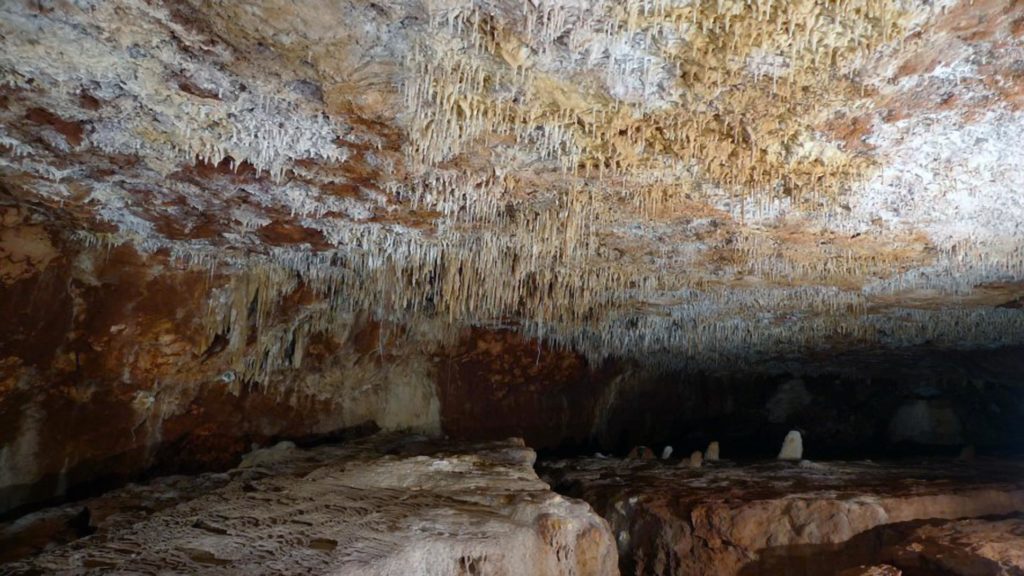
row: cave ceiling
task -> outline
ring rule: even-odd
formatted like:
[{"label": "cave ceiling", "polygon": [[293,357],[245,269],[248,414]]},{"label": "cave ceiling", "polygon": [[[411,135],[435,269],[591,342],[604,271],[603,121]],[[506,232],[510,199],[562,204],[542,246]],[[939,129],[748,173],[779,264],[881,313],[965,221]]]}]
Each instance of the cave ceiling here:
[{"label": "cave ceiling", "polygon": [[1024,344],[1024,4],[1010,0],[392,0],[216,1],[4,1],[0,12],[0,200],[37,214],[81,246],[99,249],[128,245],[171,266],[240,272],[268,303],[302,283],[317,295],[300,318],[316,330],[331,330],[336,315],[359,309],[386,321],[440,331],[469,326],[506,326],[597,359],[618,355],[663,365],[696,367],[814,353],[914,347],[973,348]]}]

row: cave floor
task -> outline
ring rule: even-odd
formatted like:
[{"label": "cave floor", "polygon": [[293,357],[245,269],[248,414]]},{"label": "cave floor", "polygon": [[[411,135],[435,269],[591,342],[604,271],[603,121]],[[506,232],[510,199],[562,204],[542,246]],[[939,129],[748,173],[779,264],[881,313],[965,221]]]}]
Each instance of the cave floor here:
[{"label": "cave floor", "polygon": [[557,492],[585,500],[609,522],[617,540],[622,574],[766,575],[901,574],[910,575],[1024,575],[1024,461],[979,459],[969,462],[947,459],[881,462],[865,461],[731,463],[720,460],[694,469],[679,461],[579,458],[544,462],[538,470]]},{"label": "cave floor", "polygon": [[479,444],[444,442],[412,436],[380,435],[338,445],[301,449],[285,443],[251,452],[238,467],[223,473],[161,477],[78,502],[43,509],[0,526],[0,574],[323,574],[592,575],[615,574],[712,575],[933,575],[1024,574],[1024,461],[978,459],[971,462],[938,459],[894,462],[715,462],[693,469],[678,461],[577,458],[535,462],[536,454],[517,440]]},{"label": "cave floor", "polygon": [[481,574],[616,574],[617,559],[608,526],[585,504],[553,493],[534,473],[535,453],[517,440],[477,445],[442,444],[421,438],[378,436],[336,446],[299,449],[286,443],[250,453],[239,467],[226,473],[166,477],[144,484],[132,485],[83,502],[38,512],[0,528],[0,549],[23,559],[0,565],[0,574],[342,574],[346,575]]}]

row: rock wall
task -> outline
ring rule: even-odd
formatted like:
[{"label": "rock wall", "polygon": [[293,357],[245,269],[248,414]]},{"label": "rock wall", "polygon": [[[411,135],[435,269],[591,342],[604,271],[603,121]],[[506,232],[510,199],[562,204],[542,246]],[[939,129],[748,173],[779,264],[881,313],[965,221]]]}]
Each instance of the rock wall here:
[{"label": "rock wall", "polygon": [[529,445],[543,451],[627,451],[638,443],[701,447],[718,438],[729,456],[771,454],[788,428],[804,429],[810,455],[821,457],[884,449],[901,440],[927,444],[931,433],[950,452],[969,442],[980,448],[1023,445],[1024,392],[1019,385],[1019,349],[954,357],[959,374],[941,363],[877,363],[879,377],[852,377],[819,372],[795,378],[783,364],[772,374],[734,376],[644,372],[633,362],[611,359],[596,367],[580,354],[524,337],[508,326],[453,329],[441,323],[384,323],[358,312],[330,308],[329,301],[296,278],[275,276],[268,270],[205,266],[159,251],[147,255],[129,246],[91,247],[75,242],[58,214],[33,210],[31,203],[3,207],[0,234],[0,318],[6,319],[0,338],[0,512],[118,484],[147,472],[184,472],[227,468],[252,446],[284,438],[310,441],[363,429],[410,430],[478,441],[521,435]]},{"label": "rock wall", "polygon": [[[440,431],[440,407],[434,384],[434,364],[429,354],[383,349],[388,343],[377,325],[353,314],[348,339],[340,340],[314,332],[306,340],[277,351],[281,363],[293,369],[266,370],[256,379],[250,373],[272,353],[260,345],[266,334],[301,322],[310,297],[301,283],[284,295],[272,310],[250,312],[221,331],[208,327],[219,306],[237,293],[241,275],[183,265],[164,255],[142,256],[133,249],[83,250],[62,243],[24,212],[6,212],[0,259],[17,263],[17,267],[6,266],[0,290],[0,317],[6,319],[0,338],[0,511],[62,494],[78,486],[117,483],[153,468],[176,471],[226,467],[254,443],[281,437],[314,437],[368,424],[381,429],[409,429],[435,434]],[[9,238],[21,239],[12,250]],[[256,326],[255,314],[266,314]]]}]

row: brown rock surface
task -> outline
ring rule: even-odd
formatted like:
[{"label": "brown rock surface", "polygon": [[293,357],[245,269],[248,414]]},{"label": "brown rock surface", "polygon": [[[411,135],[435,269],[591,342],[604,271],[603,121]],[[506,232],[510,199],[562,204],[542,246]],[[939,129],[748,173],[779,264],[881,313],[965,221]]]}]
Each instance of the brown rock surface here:
[{"label": "brown rock surface", "polygon": [[1024,516],[1019,515],[1012,518],[993,520],[972,519],[928,524],[912,529],[903,537],[903,541],[885,551],[891,562],[903,568],[907,574],[947,574],[951,576],[1024,576]]},{"label": "brown rock surface", "polygon": [[[843,568],[884,561],[878,543],[864,535],[879,527],[932,518],[959,519],[1024,511],[1024,463],[983,461],[968,466],[950,461],[905,464],[847,463],[765,464],[694,469],[637,462],[589,459],[548,463],[541,471],[556,489],[588,501],[610,522],[618,542],[623,574],[765,575],[778,574],[830,575]],[[1012,541],[1017,537],[1007,531],[1002,539]]]},{"label": "brown rock surface", "polygon": [[902,576],[902,571],[890,565],[877,565],[875,566],[858,566],[841,571],[835,576]]},{"label": "brown rock surface", "polygon": [[[616,574],[616,549],[606,523],[584,503],[553,494],[532,470],[535,453],[516,441],[470,446],[443,445],[409,438],[377,437],[340,446],[304,450],[282,445],[249,454],[240,467],[225,474],[162,478],[142,486],[132,486],[80,504],[91,511],[92,535],[0,567],[4,574],[161,574],[170,572],[194,574],[483,574],[535,576]],[[54,513],[43,512],[0,529],[0,541],[6,546]]]}]

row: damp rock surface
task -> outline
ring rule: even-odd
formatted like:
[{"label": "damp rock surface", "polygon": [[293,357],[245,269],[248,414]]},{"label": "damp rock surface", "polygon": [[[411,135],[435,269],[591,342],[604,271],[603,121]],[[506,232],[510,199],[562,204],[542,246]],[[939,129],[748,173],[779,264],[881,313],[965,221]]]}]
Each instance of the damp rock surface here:
[{"label": "damp rock surface", "polygon": [[[832,575],[841,570],[879,565],[896,553],[883,547],[903,542],[913,551],[919,539],[941,540],[951,550],[960,548],[958,533],[982,534],[988,529],[995,536],[989,549],[1012,550],[1021,544],[1018,519],[1009,525],[961,524],[959,528],[929,528],[917,535],[903,531],[880,533],[885,529],[925,520],[974,518],[1024,513],[1024,463],[989,460],[966,464],[944,459],[904,463],[846,462],[812,463],[777,462],[743,465],[726,462],[698,469],[639,461],[585,459],[552,461],[541,466],[542,474],[556,490],[586,500],[609,522],[616,537],[623,575]],[[938,543],[924,550],[936,551]],[[980,572],[998,574],[1017,572]]]},{"label": "damp rock surface", "polygon": [[73,506],[37,514],[0,528],[0,540],[5,548],[16,543],[16,534],[29,532],[83,507],[92,512],[86,522],[94,533],[27,558],[0,565],[1,574],[345,574],[356,575],[413,574],[589,575],[618,574],[616,550],[607,524],[584,503],[554,494],[531,470],[536,454],[517,440],[477,445],[446,446],[416,438],[387,436],[366,439],[341,446],[302,449],[279,445],[254,454],[247,465],[224,474],[163,478],[142,486],[132,486]]}]

